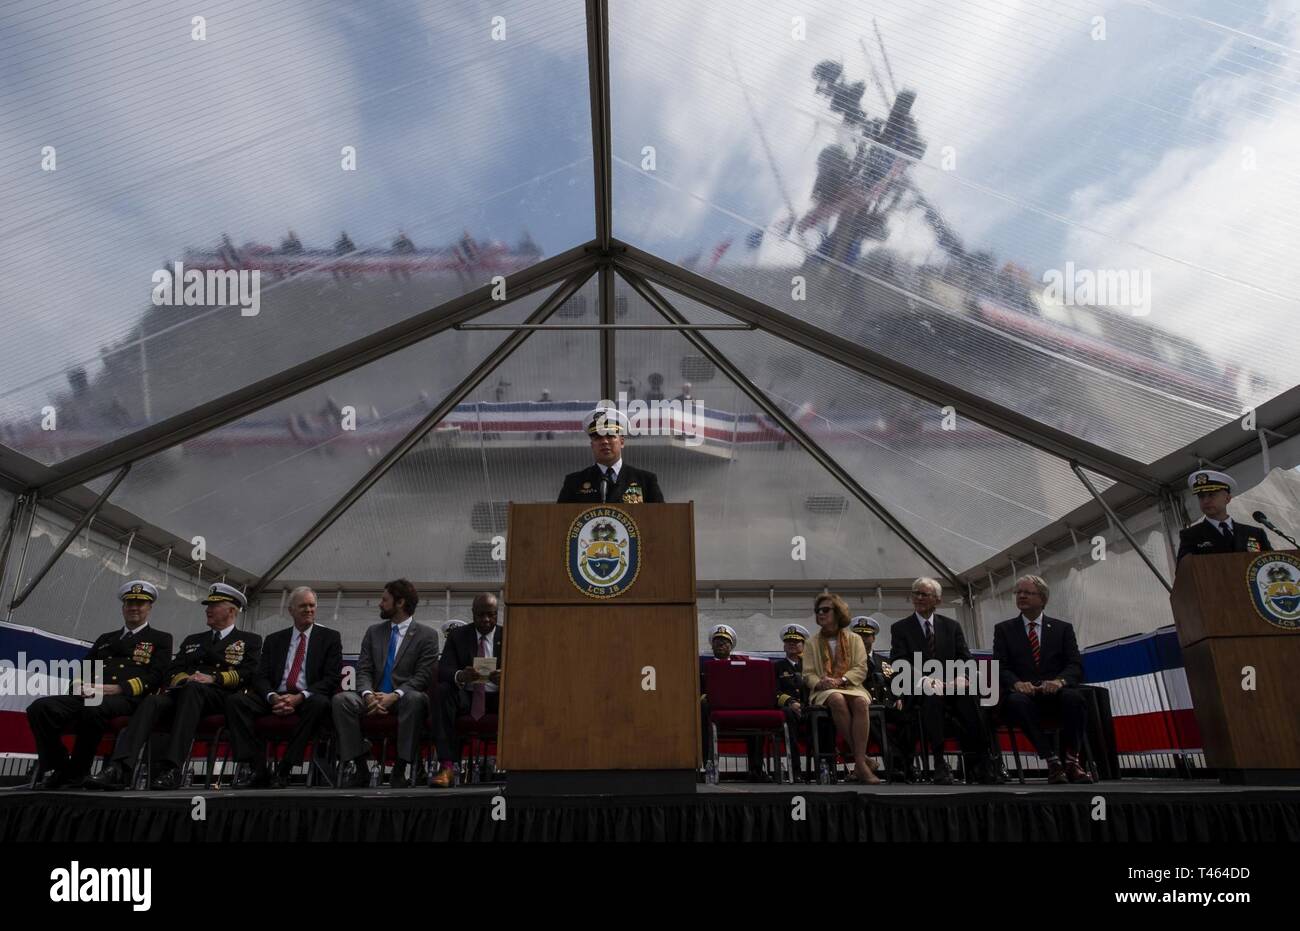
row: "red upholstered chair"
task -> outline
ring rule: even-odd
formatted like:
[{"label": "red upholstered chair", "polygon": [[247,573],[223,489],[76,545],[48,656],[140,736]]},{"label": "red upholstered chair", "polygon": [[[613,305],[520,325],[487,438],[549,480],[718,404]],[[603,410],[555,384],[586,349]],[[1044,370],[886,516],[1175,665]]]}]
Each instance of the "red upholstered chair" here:
[{"label": "red upholstered chair", "polygon": [[[276,761],[275,747],[290,742],[300,723],[300,717],[295,713],[287,715],[266,714],[254,719],[253,730],[255,736],[265,741],[267,760]],[[305,760],[307,766],[306,779],[306,786],[310,787],[314,785],[314,775],[318,770],[333,787],[337,781],[331,777],[325,768],[321,766],[321,760],[324,756],[320,746],[330,739],[327,735],[329,727],[328,722],[317,734],[316,738],[308,745]]]},{"label": "red upholstered chair", "polygon": [[458,716],[455,722],[458,754],[462,759],[468,746],[468,782],[475,783],[480,781],[480,765],[485,757],[494,756],[498,724],[498,714],[485,714],[481,719],[475,720],[468,715]]},{"label": "red upholstered chair", "polygon": [[[705,663],[705,681],[708,698],[713,760],[717,761],[719,733],[731,736],[753,736],[781,738],[789,769],[793,775],[792,747],[784,713],[776,705],[776,679],[774,665],[767,659],[747,657],[742,659],[712,660]],[[776,744],[770,757],[776,771],[781,772],[777,761]]]}]

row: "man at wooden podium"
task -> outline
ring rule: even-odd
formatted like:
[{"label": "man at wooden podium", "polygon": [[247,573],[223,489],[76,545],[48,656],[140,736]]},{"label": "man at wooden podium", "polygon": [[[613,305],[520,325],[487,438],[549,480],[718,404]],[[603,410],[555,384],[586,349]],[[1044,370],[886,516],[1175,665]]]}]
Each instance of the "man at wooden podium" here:
[{"label": "man at wooden podium", "polygon": [[615,408],[602,406],[594,409],[586,417],[586,429],[595,463],[584,470],[566,475],[557,503],[593,504],[608,503],[663,503],[664,499],[655,474],[624,464],[622,456],[629,425],[626,416]]},{"label": "man at wooden podium", "polygon": [[1228,514],[1227,506],[1237,486],[1236,480],[1225,473],[1212,470],[1198,470],[1189,476],[1188,485],[1196,494],[1204,519],[1181,531],[1177,559],[1181,560],[1184,556],[1237,552],[1265,552],[1273,549],[1263,528],[1234,521]]}]

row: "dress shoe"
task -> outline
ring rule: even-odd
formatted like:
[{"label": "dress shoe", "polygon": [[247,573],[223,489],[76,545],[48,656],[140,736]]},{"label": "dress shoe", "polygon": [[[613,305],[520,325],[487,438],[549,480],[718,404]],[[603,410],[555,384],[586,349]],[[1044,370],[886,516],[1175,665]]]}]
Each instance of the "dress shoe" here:
[{"label": "dress shoe", "polygon": [[95,790],[119,791],[129,787],[129,772],[123,764],[117,762],[113,762],[104,766],[100,773],[92,777],[87,777],[83,782],[83,788]]},{"label": "dress shoe", "polygon": [[1094,781],[1090,773],[1083,769],[1077,760],[1067,760],[1064,769],[1069,783],[1076,784],[1092,784]]},{"label": "dress shoe", "polygon": [[935,767],[932,780],[934,785],[947,786],[951,786],[955,784],[955,780],[951,768],[946,764],[939,764]]},{"label": "dress shoe", "polygon": [[1049,784],[1066,784],[1069,780],[1065,768],[1059,761],[1053,759],[1048,761],[1048,775],[1047,780]]},{"label": "dress shoe", "polygon": [[370,784],[370,770],[365,756],[346,763],[345,770],[340,782],[340,788],[367,788]]},{"label": "dress shoe", "polygon": [[73,779],[62,768],[53,768],[44,772],[35,784],[34,788],[40,790],[57,790],[73,784],[80,784],[81,779]]},{"label": "dress shoe", "polygon": [[271,789],[276,790],[288,788],[290,781],[290,771],[277,767],[274,771],[270,773],[267,787]]},{"label": "dress shoe", "polygon": [[178,788],[181,783],[181,773],[178,767],[172,766],[160,770],[152,779],[150,783],[151,790],[160,791],[169,791]]},{"label": "dress shoe", "polygon": [[234,789],[260,789],[269,788],[271,784],[271,777],[264,764],[240,764],[233,785]]},{"label": "dress shoe", "polygon": [[447,767],[441,769],[432,779],[430,783],[431,787],[440,788],[444,788],[451,787],[454,783],[454,768]]},{"label": "dress shoe", "polygon": [[397,760],[394,765],[390,777],[390,788],[400,789],[409,788],[411,785],[411,781],[408,775],[409,766],[405,761]]}]

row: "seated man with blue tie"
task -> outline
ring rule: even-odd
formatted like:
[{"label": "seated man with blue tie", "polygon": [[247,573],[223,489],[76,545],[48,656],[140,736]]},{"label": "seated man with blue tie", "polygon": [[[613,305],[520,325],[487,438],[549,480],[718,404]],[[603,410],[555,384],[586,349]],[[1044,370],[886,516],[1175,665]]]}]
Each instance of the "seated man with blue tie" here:
[{"label": "seated man with blue tie", "polygon": [[421,735],[429,710],[427,691],[433,681],[438,650],[438,632],[415,621],[413,616],[420,599],[413,583],[403,578],[386,583],[379,605],[381,622],[370,627],[363,637],[356,675],[356,691],[342,691],[332,698],[333,718],[338,741],[342,787],[353,788],[369,786],[368,743],[361,734],[362,717],[397,713],[396,759],[389,782],[392,788],[407,788],[418,775],[407,771],[418,760]]},{"label": "seated man with blue tie", "polygon": [[[102,682],[74,683],[70,694],[37,698],[26,710],[37,748],[39,772],[36,787],[44,790],[79,785],[87,777],[102,736],[112,717],[132,714],[146,695],[152,693],[162,682],[172,654],[172,636],[149,625],[149,615],[158,595],[156,587],[143,579],[126,582],[118,591],[123,625],[98,637],[85,656],[83,661],[104,663]],[[70,725],[77,736],[70,758],[61,738]]]},{"label": "seated man with blue tie", "polygon": [[130,723],[120,735],[111,760],[99,774],[86,782],[86,788],[115,790],[127,787],[136,761],[158,722],[167,725],[170,732],[149,783],[154,790],[172,790],[181,786],[181,767],[187,763],[200,721],[204,716],[223,714],[227,695],[243,690],[255,675],[261,650],[261,636],[235,627],[239,613],[248,606],[246,596],[236,587],[223,583],[214,583],[203,602],[208,630],[185,637],[168,669],[163,691],[145,698],[132,715]]},{"label": "seated man with blue tie", "polygon": [[[994,659],[999,669],[1002,698],[1001,711],[1008,722],[1022,729],[1048,767],[1048,783],[1092,783],[1092,778],[1079,763],[1079,750],[1089,717],[1084,693],[1076,688],[1083,676],[1082,661],[1072,624],[1043,614],[1050,592],[1047,582],[1037,575],[1025,575],[1017,580],[1014,592],[1020,616],[998,623],[994,629]],[[1045,710],[1061,720],[1061,741],[1065,759],[1064,765],[1039,724]]]},{"label": "seated man with blue tie", "polygon": [[629,426],[626,416],[614,407],[597,407],[586,416],[586,429],[595,463],[586,469],[566,476],[556,502],[590,504],[613,503],[662,503],[664,499],[655,474],[625,464],[622,457]]},{"label": "seated man with blue tie", "polygon": [[[455,766],[459,758],[459,749],[456,745],[456,719],[466,714],[475,721],[499,713],[503,629],[498,623],[498,600],[494,594],[484,592],[476,596],[472,604],[472,625],[462,623],[448,633],[438,669],[438,697],[436,737],[440,767],[432,782],[433,787],[445,788],[453,784]],[[484,676],[475,670],[476,664],[495,667]]]},{"label": "seated man with blue tie", "polygon": [[[290,594],[288,608],[293,624],[265,637],[257,675],[248,691],[230,695],[226,701],[226,715],[235,759],[239,764],[234,788],[286,788],[292,769],[303,761],[306,747],[314,740],[326,718],[333,695],[338,689],[342,673],[342,646],[340,632],[315,624],[317,600],[313,589],[301,586]],[[296,716],[298,721],[287,743],[286,751],[273,772],[266,769],[265,743],[253,733],[256,719],[265,715]]]}]

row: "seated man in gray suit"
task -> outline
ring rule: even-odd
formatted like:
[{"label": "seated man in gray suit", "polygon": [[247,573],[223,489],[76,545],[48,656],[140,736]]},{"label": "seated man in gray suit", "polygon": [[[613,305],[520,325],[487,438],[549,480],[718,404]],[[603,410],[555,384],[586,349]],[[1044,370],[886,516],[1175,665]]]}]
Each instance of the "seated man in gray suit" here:
[{"label": "seated man in gray suit", "polygon": [[341,761],[343,765],[341,786],[362,788],[370,783],[367,759],[370,744],[361,737],[361,718],[396,713],[398,724],[396,759],[390,782],[391,787],[404,788],[411,784],[410,764],[417,759],[421,730],[429,712],[427,690],[433,681],[438,653],[438,636],[435,630],[412,619],[420,597],[411,582],[403,578],[387,583],[379,604],[382,623],[369,627],[363,638],[356,674],[356,691],[338,693],[331,702]]}]

